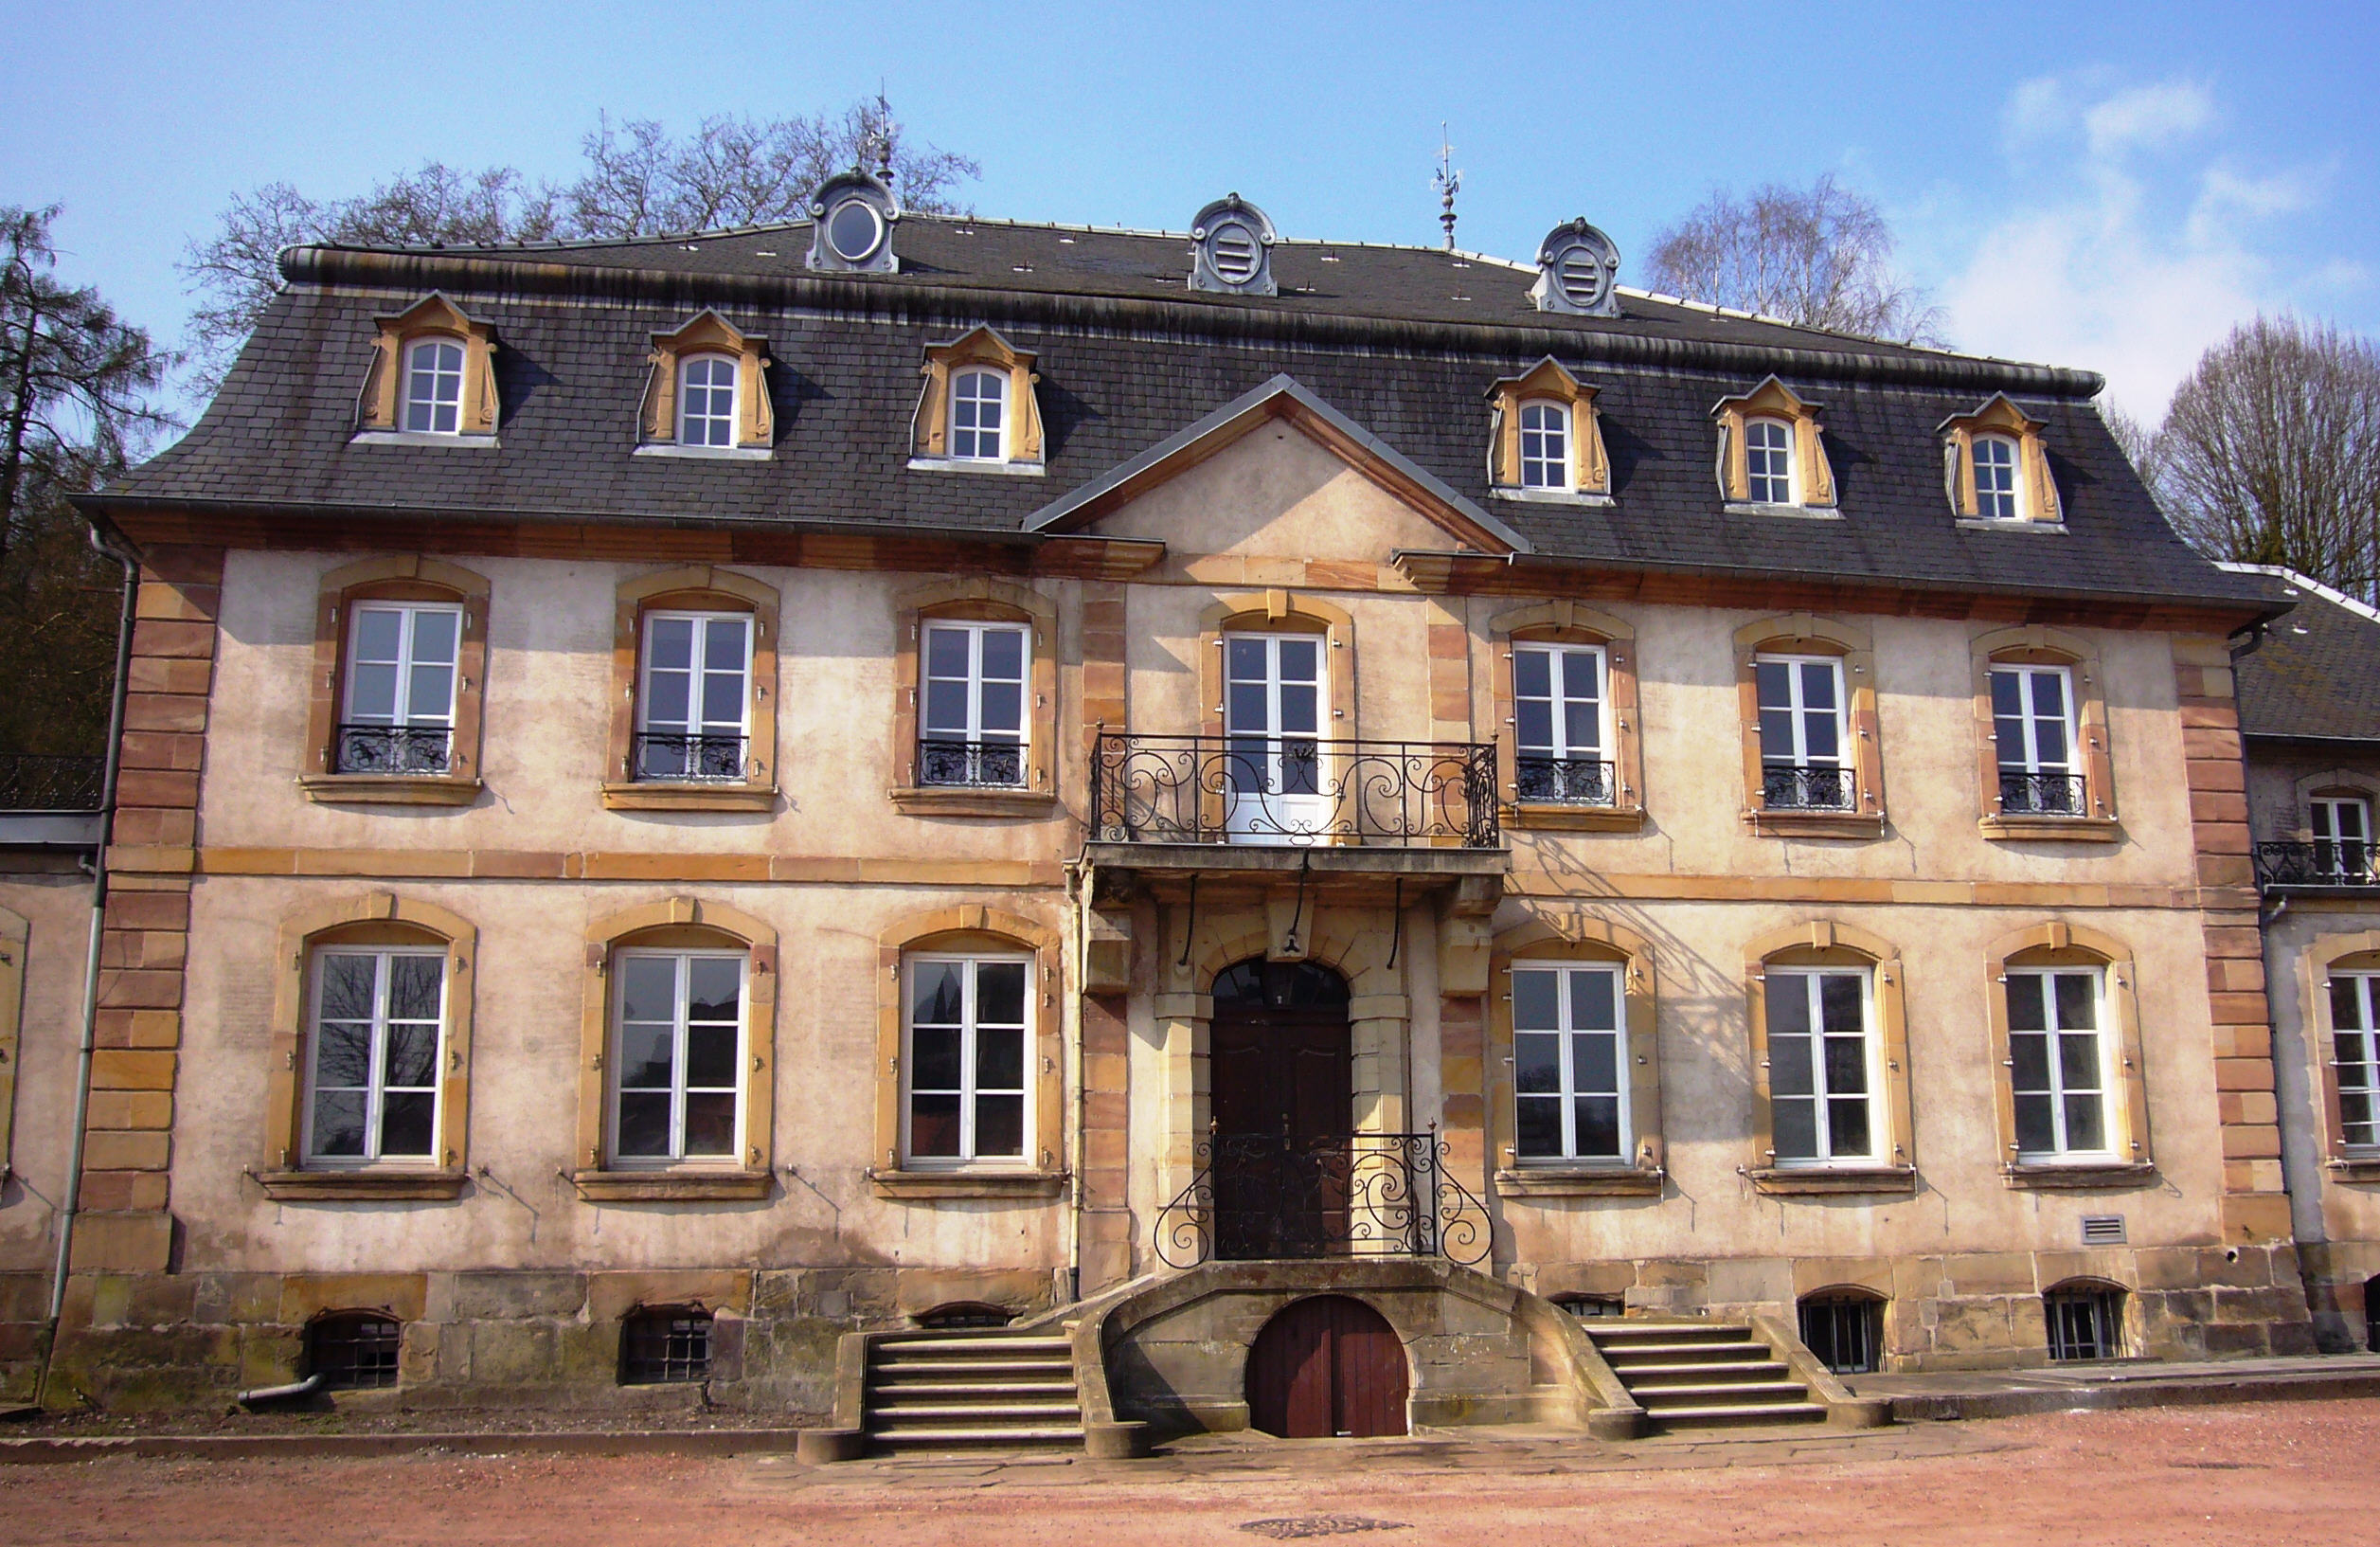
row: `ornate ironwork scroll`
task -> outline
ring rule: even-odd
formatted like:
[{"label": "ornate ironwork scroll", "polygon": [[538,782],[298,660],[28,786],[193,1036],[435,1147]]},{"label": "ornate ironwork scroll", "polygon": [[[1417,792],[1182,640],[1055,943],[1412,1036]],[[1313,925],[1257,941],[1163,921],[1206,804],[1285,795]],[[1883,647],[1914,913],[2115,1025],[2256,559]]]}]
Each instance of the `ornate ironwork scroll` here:
[{"label": "ornate ironwork scroll", "polygon": [[1093,839],[1109,842],[1399,845],[1446,843],[1473,849],[1500,847],[1494,745],[1167,736],[1106,733],[1100,736],[1093,766]]},{"label": "ornate ironwork scroll", "polygon": [[443,774],[449,769],[452,730],[449,727],[345,724],[336,727],[333,771],[341,773],[391,774]]},{"label": "ornate ironwork scroll", "polygon": [[2256,864],[2260,884],[2266,887],[2304,887],[2380,890],[2380,845],[2361,840],[2324,839],[2312,841],[2267,841],[2257,844]]},{"label": "ornate ironwork scroll", "polygon": [[1999,773],[2001,811],[2007,815],[2083,816],[2087,813],[2085,779],[2080,775],[2051,772],[2031,772],[2003,768]]},{"label": "ornate ironwork scroll", "polygon": [[1434,1127],[1423,1132],[1360,1134],[1297,1141],[1285,1135],[1212,1135],[1196,1148],[1197,1171],[1190,1184],[1158,1214],[1154,1243],[1160,1260],[1179,1268],[1211,1259],[1241,1260],[1440,1256],[1469,1267],[1488,1258],[1493,1229],[1483,1205],[1446,1167],[1447,1146]]}]

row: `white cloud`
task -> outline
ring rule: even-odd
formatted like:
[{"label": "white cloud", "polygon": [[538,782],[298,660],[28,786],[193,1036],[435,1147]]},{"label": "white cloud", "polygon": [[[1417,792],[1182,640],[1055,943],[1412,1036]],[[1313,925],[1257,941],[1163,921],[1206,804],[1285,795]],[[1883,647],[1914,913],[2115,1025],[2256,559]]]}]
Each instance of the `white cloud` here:
[{"label": "white cloud", "polygon": [[[2266,255],[2270,223],[2317,204],[2325,171],[2309,167],[2251,175],[2222,159],[2219,149],[2202,143],[2220,117],[2208,87],[2183,79],[2121,88],[2098,74],[2029,80],[2013,91],[2002,117],[2018,194],[2014,207],[1960,240],[1941,228],[1919,234],[1919,244],[1940,252],[1958,242],[1941,295],[1952,335],[1964,350],[2095,369],[2109,377],[2111,396],[2135,416],[2154,423],[2203,351],[2243,319],[2288,305],[2290,287]],[[2353,282],[2358,275],[2333,262],[2326,274],[2332,283]]]}]

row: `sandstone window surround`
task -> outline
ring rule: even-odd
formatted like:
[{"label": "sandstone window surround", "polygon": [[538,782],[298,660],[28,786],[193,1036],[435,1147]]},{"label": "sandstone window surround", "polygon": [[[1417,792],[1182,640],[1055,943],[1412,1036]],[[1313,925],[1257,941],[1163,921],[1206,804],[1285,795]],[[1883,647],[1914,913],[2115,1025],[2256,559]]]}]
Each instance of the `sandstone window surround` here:
[{"label": "sandstone window surround", "polygon": [[[1497,933],[1492,944],[1490,1011],[1486,1070],[1490,1153],[1495,1161],[1494,1186],[1506,1197],[1655,1196],[1664,1190],[1665,1162],[1657,1031],[1658,978],[1651,943],[1626,927],[1590,917],[1551,914]],[[1619,969],[1622,993],[1619,1051],[1626,1089],[1626,1124],[1620,1153],[1608,1162],[1528,1160],[1518,1154],[1513,971],[1578,964],[1607,964]]]},{"label": "sandstone window surround", "polygon": [[[1564,600],[1497,613],[1488,621],[1494,651],[1494,723],[1504,729],[1497,736],[1498,787],[1506,805],[1504,819],[1518,827],[1580,831],[1637,831],[1645,820],[1637,648],[1633,625],[1625,620]],[[1602,747],[1599,760],[1609,764],[1609,800],[1603,803],[1523,798],[1519,763],[1519,718],[1515,689],[1514,653],[1530,647],[1598,650],[1602,658]]]},{"label": "sandstone window surround", "polygon": [[493,363],[493,325],[471,317],[441,294],[434,293],[401,313],[376,317],[371,360],[357,397],[354,440],[363,443],[492,447],[496,441],[500,409]]},{"label": "sandstone window surround", "polygon": [[[912,915],[888,926],[879,935],[876,1142],[877,1162],[868,1173],[876,1196],[907,1200],[1056,1197],[1064,1191],[1064,1053],[1059,993],[1062,940],[1058,930],[1026,917],[968,904]],[[911,964],[915,959],[1021,961],[1025,966],[1024,1000],[1022,1155],[1011,1160],[957,1163],[932,1159],[922,1164],[909,1154],[907,1110],[911,1089],[907,1053]]]},{"label": "sandstone window surround", "polygon": [[2317,1071],[2325,1120],[2326,1170],[2335,1180],[2380,1181],[2380,929],[2319,935],[2309,943],[2299,962],[2309,1052]]},{"label": "sandstone window surround", "polygon": [[[778,958],[777,932],[761,920],[722,903],[676,895],[606,916],[588,927],[580,1056],[580,1105],[573,1183],[581,1198],[595,1202],[754,1200],[768,1196],[772,1184],[774,1058]],[[613,1048],[622,988],[621,962],[640,952],[689,954],[728,953],[743,957],[743,1034],[738,1061],[740,1153],[661,1164],[644,1160],[619,1161],[615,1115],[620,1068]]]},{"label": "sandstone window surround", "polygon": [[[479,795],[490,585],[484,575],[417,554],[366,560],[327,572],[320,580],[305,754],[297,782],[309,800],[318,803],[472,804]],[[351,703],[358,633],[357,613],[376,602],[394,611],[417,607],[452,611],[460,621],[452,652],[451,707],[441,769],[435,766],[438,726],[427,721],[413,727],[381,722],[349,727],[361,707]],[[378,766],[388,771],[348,771],[354,766]]]},{"label": "sandstone window surround", "polygon": [[2062,503],[2041,433],[2047,425],[2027,416],[2004,394],[1996,394],[1970,414],[1949,417],[1937,427],[1943,443],[1945,493],[1959,525],[1973,523],[1979,530],[2065,531]]},{"label": "sandstone window surround", "polygon": [[[1911,1194],[1917,1189],[1903,965],[1893,945],[1852,926],[1819,919],[1764,935],[1747,945],[1745,969],[1753,1086],[1753,1131],[1750,1159],[1743,1168],[1760,1193],[1774,1195]],[[1869,1134],[1866,1155],[1788,1164],[1779,1158],[1776,1114],[1780,1099],[1810,1099],[1809,1093],[1776,1091],[1769,1000],[1770,977],[1798,983],[1813,971],[1858,976],[1865,983],[1864,1027],[1869,1052],[1864,1077]],[[1812,1062],[1821,1054],[1823,1036],[1812,1035]],[[1829,1114],[1814,1110],[1814,1122],[1825,1124]]]},{"label": "sandstone window surround", "polygon": [[2354,872],[2355,848],[2362,847],[2364,868],[2371,867],[2374,836],[2373,813],[2380,808],[2380,773],[2342,767],[2317,771],[2299,778],[2294,784],[2294,826],[2288,836],[2298,841],[2326,845],[2326,852],[2317,857],[2320,869]]},{"label": "sandstone window surround", "polygon": [[[921,395],[913,415],[910,466],[912,470],[1016,474],[1037,477],[1045,473],[1044,427],[1035,393],[1037,355],[1018,350],[990,326],[978,326],[951,341],[927,347]],[[985,388],[993,382],[1001,388],[995,399]],[[998,441],[987,455],[986,436]]]},{"label": "sandstone window surround", "polygon": [[[1744,820],[1756,835],[1784,836],[1866,838],[1881,836],[1887,818],[1872,640],[1865,628],[1807,614],[1791,614],[1747,623],[1733,633],[1743,735]],[[1760,666],[1763,657],[1837,661],[1843,742],[1837,755],[1850,782],[1840,808],[1771,805],[1764,767]]]},{"label": "sandstone window surround", "polygon": [[[671,333],[652,334],[648,376],[640,405],[638,456],[765,460],[771,459],[775,426],[768,378],[767,340],[742,333],[713,310],[706,310]],[[730,398],[725,416],[715,396],[723,392]]]},{"label": "sandstone window surround", "polygon": [[[777,718],[780,596],[778,589],[753,577],[715,567],[692,567],[639,575],[621,582],[616,592],[611,726],[601,801],[608,810],[769,811],[778,798]],[[739,777],[671,777],[671,773],[702,767],[695,750],[688,750],[680,763],[638,759],[650,614],[735,615],[748,620],[748,662],[745,677],[744,742]],[[639,772],[656,772],[664,777],[639,778]]]},{"label": "sandstone window surround", "polygon": [[[2104,690],[2104,672],[2096,647],[2085,638],[2036,624],[1984,632],[1970,641],[1981,830],[1986,838],[2114,843],[2121,837],[2115,793],[2110,728]],[[2011,785],[2010,780],[2028,771],[2029,759],[2023,746],[2002,747],[2000,702],[2008,690],[1994,683],[1995,668],[2020,675],[2027,668],[2051,668],[2063,676],[2067,695],[2067,717],[2073,742],[2066,765],[2082,780],[2082,805],[2072,814],[2024,808],[2043,803]]]},{"label": "sandstone window surround", "polygon": [[[382,890],[305,908],[285,918],[277,930],[275,996],[266,1091],[262,1162],[250,1173],[276,1202],[364,1199],[451,1199],[458,1196],[466,1178],[476,928],[466,918],[437,905]],[[438,1051],[434,1149],[423,1160],[323,1164],[304,1155],[316,1048],[315,995],[320,960],[341,948],[429,950],[442,954],[443,1001]]]},{"label": "sandstone window surround", "polygon": [[[1715,472],[1723,503],[1728,513],[1836,518],[1836,488],[1824,446],[1820,405],[1802,400],[1773,374],[1749,393],[1722,399],[1710,412],[1717,430]],[[1755,468],[1753,425],[1781,426],[1782,436],[1762,435],[1760,466]],[[1765,475],[1756,484],[1755,473]]]},{"label": "sandstone window surround", "polygon": [[[897,621],[889,799],[898,810],[918,816],[1044,818],[1055,810],[1058,746],[1058,612],[1053,601],[1029,586],[982,576],[919,586],[896,596]],[[928,632],[936,622],[1013,624],[1025,632],[1027,651],[1021,782],[1011,788],[984,783],[936,783],[925,778],[926,735],[924,655]]]},{"label": "sandstone window surround", "polygon": [[1595,401],[1600,388],[1579,381],[1549,355],[1524,374],[1496,381],[1490,388],[1489,484],[1498,497],[1598,505],[1611,504],[1610,469]]},{"label": "sandstone window surround", "polygon": [[21,1056],[21,1023],[30,925],[27,917],[0,906],[0,1177],[11,1171],[14,1097]]},{"label": "sandstone window surround", "polygon": [[1198,734],[1210,739],[1226,735],[1225,645],[1230,634],[1312,634],[1322,638],[1324,697],[1329,711],[1322,741],[1361,739],[1357,717],[1353,621],[1351,614],[1331,603],[1276,587],[1260,593],[1225,593],[1201,612],[1198,658],[1201,720]]},{"label": "sandstone window surround", "polygon": [[[2001,1171],[2010,1187],[2047,1190],[2128,1188],[2145,1185],[2156,1173],[2149,1143],[2144,1062],[2137,994],[2137,973],[2129,949],[2113,938],[2083,926],[2055,922],[2028,926],[1995,941],[1985,965],[1992,1034],[1992,1068]],[[2099,1084],[2105,1133],[2102,1156],[2031,1155],[2023,1149],[2016,1106],[2017,1072],[2012,1039],[2011,974],[2060,968],[2091,970],[2099,977],[2100,1059]]]}]

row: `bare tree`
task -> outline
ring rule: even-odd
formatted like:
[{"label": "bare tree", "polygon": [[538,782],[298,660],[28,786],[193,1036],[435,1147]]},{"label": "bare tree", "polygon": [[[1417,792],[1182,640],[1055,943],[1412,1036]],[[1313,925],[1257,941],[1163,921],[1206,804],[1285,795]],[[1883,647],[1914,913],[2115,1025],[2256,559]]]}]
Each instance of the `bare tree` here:
[{"label": "bare tree", "polygon": [[2149,491],[2162,503],[2160,485],[2164,475],[2165,446],[2159,431],[2145,425],[2110,401],[2103,398],[2098,403],[2103,419],[2123,454]]},{"label": "bare tree", "polygon": [[813,191],[835,171],[861,165],[891,177],[905,207],[924,212],[952,212],[959,181],[981,175],[976,161],[929,146],[911,146],[882,95],[840,115],[762,119],[715,115],[680,140],[654,120],[614,121],[605,114],[581,143],[587,171],[568,187],[531,186],[510,167],[470,172],[434,162],[377,186],[366,196],[322,204],[279,182],[233,197],[211,238],[191,241],[178,268],[201,300],[190,324],[200,389],[211,392],[278,288],[277,253],[295,243],[333,242],[366,244],[475,244],[564,238],[632,238],[803,219]]},{"label": "bare tree", "polygon": [[2380,585],[2380,350],[2366,339],[2286,315],[2244,323],[2204,355],[2176,393],[2156,441],[2159,482],[2168,517],[2186,540],[2214,558],[2285,566],[2353,595],[2371,597]]},{"label": "bare tree", "polygon": [[1924,293],[1899,277],[1890,265],[1896,240],[1873,202],[1838,187],[1828,173],[1805,190],[1767,184],[1740,201],[1723,189],[1655,238],[1650,260],[1652,287],[1685,298],[1767,314],[1800,325],[1915,343],[1939,344],[1940,311],[1926,304]]}]

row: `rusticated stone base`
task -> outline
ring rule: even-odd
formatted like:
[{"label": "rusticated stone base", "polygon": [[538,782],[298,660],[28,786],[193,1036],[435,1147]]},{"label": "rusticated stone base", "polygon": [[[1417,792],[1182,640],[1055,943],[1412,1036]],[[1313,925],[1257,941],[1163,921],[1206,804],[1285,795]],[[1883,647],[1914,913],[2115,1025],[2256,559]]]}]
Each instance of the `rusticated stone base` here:
[{"label": "rusticated stone base", "polygon": [[2307,1243],[2299,1248],[2306,1291],[2317,1344],[2323,1353],[2361,1352],[2375,1347],[2374,1322],[2380,1319],[2380,1288],[2372,1282],[2380,1276],[2380,1242]]}]

